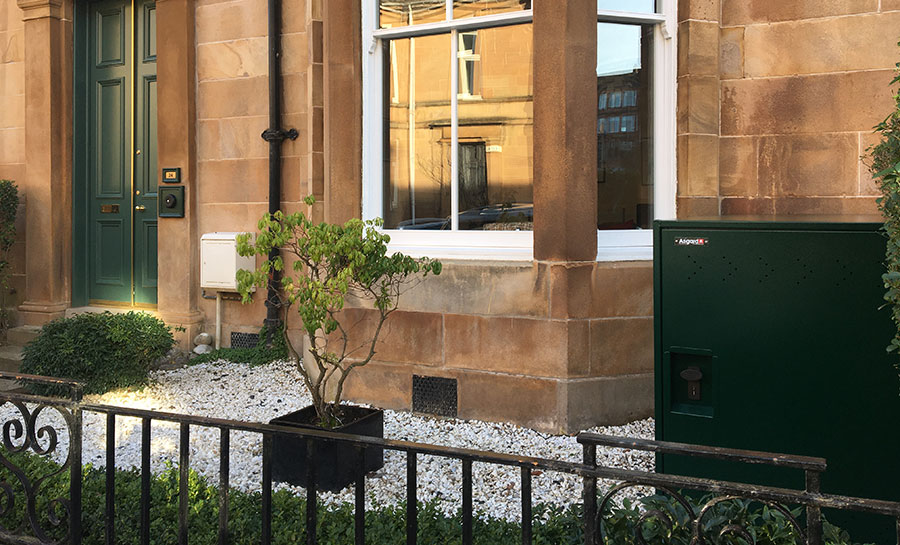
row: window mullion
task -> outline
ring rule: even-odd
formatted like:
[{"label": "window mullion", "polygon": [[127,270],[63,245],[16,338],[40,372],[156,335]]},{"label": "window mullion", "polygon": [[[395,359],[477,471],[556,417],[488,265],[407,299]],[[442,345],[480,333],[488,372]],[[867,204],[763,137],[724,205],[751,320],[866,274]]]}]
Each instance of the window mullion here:
[{"label": "window mullion", "polygon": [[451,71],[450,86],[451,108],[451,231],[459,231],[459,193],[458,188],[459,182],[458,155],[459,141],[458,128],[458,91],[459,85],[458,32],[455,28],[451,33]]}]

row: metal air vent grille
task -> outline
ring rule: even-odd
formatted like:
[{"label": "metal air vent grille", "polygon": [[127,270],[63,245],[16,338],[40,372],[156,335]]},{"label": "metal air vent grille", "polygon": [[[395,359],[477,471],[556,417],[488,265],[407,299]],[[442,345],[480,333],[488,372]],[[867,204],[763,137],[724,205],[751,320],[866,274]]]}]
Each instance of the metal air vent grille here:
[{"label": "metal air vent grille", "polygon": [[417,412],[447,417],[456,417],[458,412],[457,393],[457,379],[412,375],[412,411]]},{"label": "metal air vent grille", "polygon": [[259,342],[259,333],[231,332],[230,341],[231,348],[253,348],[257,346]]}]

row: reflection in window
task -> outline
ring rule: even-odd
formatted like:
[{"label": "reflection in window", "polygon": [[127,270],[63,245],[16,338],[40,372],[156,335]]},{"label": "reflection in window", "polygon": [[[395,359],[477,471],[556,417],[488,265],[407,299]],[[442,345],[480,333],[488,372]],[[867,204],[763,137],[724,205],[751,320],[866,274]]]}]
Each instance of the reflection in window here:
[{"label": "reflection in window", "polygon": [[430,223],[439,227],[451,211],[444,197],[449,190],[449,178],[445,175],[450,163],[449,150],[442,146],[443,129],[450,117],[450,64],[436,59],[449,59],[451,48],[449,35],[433,36],[395,40],[391,42],[390,55],[385,61],[385,85],[391,85],[386,97],[397,97],[385,101],[385,116],[387,120],[385,148],[384,218],[386,227],[421,226]]},{"label": "reflection in window", "polygon": [[605,93],[600,93],[598,99],[598,110],[602,110],[606,109],[607,105],[607,94]]},{"label": "reflection in window", "polygon": [[598,194],[597,229],[620,229],[651,228],[653,192],[650,159],[651,155],[650,112],[650,59],[652,28],[633,25],[598,23],[597,96],[608,95],[607,108],[598,108],[597,166]]},{"label": "reflection in window", "polygon": [[445,0],[379,0],[379,27],[384,28],[393,28],[425,23],[442,21],[446,19],[446,5]]},{"label": "reflection in window", "polygon": [[480,85],[479,66],[480,56],[476,51],[478,32],[460,32],[458,36],[459,80],[459,87],[458,94],[460,98],[467,99],[477,98],[480,93]]},{"label": "reflection in window", "polygon": [[[531,24],[484,29],[458,33],[458,143],[457,167],[459,230],[504,230],[532,228],[533,110],[532,29]],[[451,34],[393,40],[384,59],[386,132],[384,161],[384,216],[386,228],[415,229],[451,229],[452,207],[452,107],[450,99]]]},{"label": "reflection in window", "polygon": [[[394,28],[426,23],[432,23],[447,20],[447,5],[445,0],[379,0],[379,28]],[[459,19],[513,12],[531,9],[532,0],[453,0],[452,19]]]},{"label": "reflection in window", "polygon": [[654,13],[656,0],[597,0],[597,7],[598,11],[603,10],[623,11],[645,13]]},{"label": "reflection in window", "polygon": [[[532,25],[520,25],[479,30],[478,35],[480,58],[480,101],[459,101],[460,176],[459,181],[459,229],[464,230],[479,229],[502,230],[532,228],[533,112],[532,46]],[[465,142],[483,143],[484,155],[484,178],[477,178],[484,188],[473,186],[465,187],[463,180],[463,160]]]},{"label": "reflection in window", "polygon": [[609,104],[609,108],[617,108],[621,107],[622,103],[622,96],[621,92],[615,92],[610,95]]},{"label": "reflection in window", "polygon": [[487,164],[485,142],[460,142],[459,147],[459,204],[460,210],[477,209],[488,205]]},{"label": "reflection in window", "polygon": [[612,117],[608,118],[608,133],[615,133],[619,132],[620,119],[617,115]]},{"label": "reflection in window", "polygon": [[453,5],[453,18],[457,19],[511,12],[531,9],[532,0],[454,0]]}]

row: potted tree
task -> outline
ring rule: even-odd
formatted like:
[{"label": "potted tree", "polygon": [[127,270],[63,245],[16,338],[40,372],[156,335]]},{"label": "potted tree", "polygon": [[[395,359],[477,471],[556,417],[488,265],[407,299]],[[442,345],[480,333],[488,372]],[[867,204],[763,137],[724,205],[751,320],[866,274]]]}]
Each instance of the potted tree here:
[{"label": "potted tree", "polygon": [[[322,429],[383,438],[383,411],[342,404],[346,380],[354,370],[368,364],[375,355],[377,342],[388,318],[397,308],[401,292],[428,275],[441,273],[441,262],[427,258],[416,259],[399,253],[388,254],[389,236],[379,231],[380,220],[352,219],[342,225],[323,223],[315,224],[302,212],[288,214],[278,211],[259,220],[255,241],[248,232],[238,237],[238,252],[245,256],[261,255],[267,257],[255,271],[238,271],[238,285],[244,302],[251,301],[253,286],[264,288],[271,277],[281,277],[280,305],[286,319],[291,309],[298,311],[308,344],[304,359],[288,334],[286,327],[282,329],[289,357],[296,365],[312,398],[312,405],[272,420],[273,424]],[[358,454],[351,445],[317,441],[314,448],[317,487],[337,492],[354,480]],[[305,440],[277,435],[273,440],[273,479],[302,486],[306,485]],[[370,304],[375,309],[367,323],[353,323],[343,307],[349,296]],[[376,470],[383,466],[383,450],[369,448],[365,455],[365,471]],[[315,200],[307,196],[306,204],[311,206]],[[277,257],[270,257],[275,249],[280,251]]]}]

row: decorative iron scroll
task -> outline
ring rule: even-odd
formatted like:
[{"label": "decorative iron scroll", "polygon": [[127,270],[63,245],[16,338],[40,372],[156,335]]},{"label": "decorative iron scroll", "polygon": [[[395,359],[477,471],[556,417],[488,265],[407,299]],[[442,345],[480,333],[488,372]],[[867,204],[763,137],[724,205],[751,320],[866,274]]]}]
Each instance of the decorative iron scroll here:
[{"label": "decorative iron scroll", "polygon": [[[71,529],[69,525],[71,508],[70,497],[48,498],[43,487],[53,479],[71,469],[76,448],[81,448],[80,441],[72,441],[73,437],[80,437],[79,433],[73,433],[77,424],[75,412],[79,410],[66,404],[32,403],[32,410],[22,400],[0,399],[0,410],[13,406],[17,411],[6,417],[2,424],[2,448],[0,452],[0,462],[16,480],[11,482],[7,475],[0,479],[0,543],[61,545],[70,542]],[[27,475],[26,470],[14,463],[9,455],[32,453],[39,456],[49,456],[54,454],[60,446],[59,435],[52,425],[38,426],[38,418],[45,411],[58,413],[64,420],[67,434],[65,459],[54,472],[39,476]],[[22,511],[24,506],[23,518],[17,527],[9,528],[3,523],[10,514]],[[38,502],[42,499],[46,500],[44,518],[39,515]],[[63,527],[66,533],[58,538]]]},{"label": "decorative iron scroll", "polygon": [[[795,516],[783,505],[748,496],[734,495],[725,495],[712,498],[701,507],[698,512],[684,495],[669,488],[656,485],[657,490],[672,498],[676,502],[668,506],[679,505],[686,511],[688,521],[674,512],[655,507],[646,509],[636,521],[634,537],[638,545],[648,545],[647,536],[643,534],[647,522],[655,521],[665,529],[668,539],[672,539],[677,523],[690,528],[690,545],[718,545],[722,543],[735,543],[736,541],[722,541],[725,537],[739,538],[749,545],[755,545],[756,541],[746,524],[727,521],[715,527],[706,526],[703,521],[721,504],[738,500],[750,500],[773,509],[782,514],[791,525],[796,543],[803,545],[807,543],[805,533]],[[625,489],[637,487],[646,487],[646,484],[625,482],[614,486],[603,498],[596,514],[597,543],[601,545],[614,545],[607,535],[604,523],[615,496]]]}]

